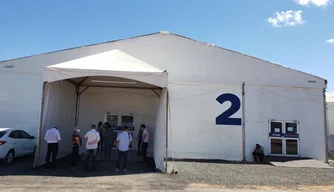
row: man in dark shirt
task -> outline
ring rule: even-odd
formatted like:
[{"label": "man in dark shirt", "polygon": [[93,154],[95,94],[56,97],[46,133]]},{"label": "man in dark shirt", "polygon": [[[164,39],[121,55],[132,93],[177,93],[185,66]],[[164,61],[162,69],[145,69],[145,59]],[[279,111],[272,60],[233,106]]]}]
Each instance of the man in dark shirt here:
[{"label": "man in dark shirt", "polygon": [[260,162],[262,162],[264,157],[264,152],[263,147],[258,144],[256,144],[256,146],[252,154],[253,154],[254,160],[255,161],[257,161],[259,159]]},{"label": "man in dark shirt", "polygon": [[111,160],[111,154],[113,146],[114,140],[115,140],[114,137],[113,131],[111,127],[106,125],[106,129],[104,133],[104,146],[105,144],[104,149],[104,159],[107,160]]},{"label": "man in dark shirt", "polygon": [[139,131],[137,139],[138,144],[137,145],[138,149],[137,147],[138,153],[139,155],[141,152],[142,137],[144,128],[144,126],[146,125],[142,124]]},{"label": "man in dark shirt", "polygon": [[74,131],[72,135],[72,158],[71,162],[70,169],[75,169],[77,164],[77,160],[79,152],[80,146],[81,148],[82,140],[82,139],[79,133],[80,131],[80,130],[77,126],[76,128],[75,126]]}]

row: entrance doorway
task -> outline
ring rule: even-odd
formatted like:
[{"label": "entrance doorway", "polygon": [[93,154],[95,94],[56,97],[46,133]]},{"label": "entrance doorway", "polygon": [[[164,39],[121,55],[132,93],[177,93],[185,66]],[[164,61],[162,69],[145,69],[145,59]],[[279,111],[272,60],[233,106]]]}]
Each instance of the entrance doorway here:
[{"label": "entrance doorway", "polygon": [[269,155],[276,156],[299,156],[299,123],[296,121],[269,121]]}]

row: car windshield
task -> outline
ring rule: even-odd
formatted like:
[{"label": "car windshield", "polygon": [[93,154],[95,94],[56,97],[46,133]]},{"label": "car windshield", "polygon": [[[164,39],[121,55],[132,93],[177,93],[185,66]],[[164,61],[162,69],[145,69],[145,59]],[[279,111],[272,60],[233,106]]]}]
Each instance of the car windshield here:
[{"label": "car windshield", "polygon": [[6,131],[0,131],[0,138],[6,134],[8,132]]}]

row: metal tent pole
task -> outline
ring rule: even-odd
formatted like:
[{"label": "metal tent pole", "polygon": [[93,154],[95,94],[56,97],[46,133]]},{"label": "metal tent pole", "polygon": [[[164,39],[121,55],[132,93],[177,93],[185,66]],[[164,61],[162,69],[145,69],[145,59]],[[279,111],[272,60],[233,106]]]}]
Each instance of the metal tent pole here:
[{"label": "metal tent pole", "polygon": [[43,119],[44,107],[45,91],[46,83],[48,82],[44,82],[43,84],[42,93],[41,102],[40,113],[39,124],[38,131],[37,146],[36,144],[35,158],[33,166],[33,168],[36,168],[39,164],[39,159],[41,148],[41,141],[43,140],[42,137],[42,127]]},{"label": "metal tent pole", "polygon": [[245,124],[245,82],[243,82],[242,87],[242,147],[243,157],[243,161],[247,160],[246,159],[246,141]]},{"label": "metal tent pole", "polygon": [[166,160],[165,167],[165,172],[167,175],[167,171],[168,157],[168,112],[169,108],[168,107],[169,97],[169,93],[167,87],[166,89],[166,145],[165,150],[166,148],[166,153],[165,162]]}]

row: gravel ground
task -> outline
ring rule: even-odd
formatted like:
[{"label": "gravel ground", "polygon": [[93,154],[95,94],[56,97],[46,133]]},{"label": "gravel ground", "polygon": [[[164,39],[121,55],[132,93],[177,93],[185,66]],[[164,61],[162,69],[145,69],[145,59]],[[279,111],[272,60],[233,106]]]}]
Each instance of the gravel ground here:
[{"label": "gravel ground", "polygon": [[334,191],[334,169],[295,168],[275,167],[267,165],[251,164],[234,164],[212,163],[180,162],[175,162],[175,167],[178,168],[178,174],[174,175],[167,175],[159,173],[147,171],[146,169],[135,169],[135,164],[129,167],[129,172],[116,173],[112,171],[114,166],[107,166],[104,162],[99,162],[100,169],[95,173],[88,173],[78,170],[74,172],[70,172],[65,168],[59,168],[55,170],[42,169],[34,170],[30,169],[32,159],[22,159],[9,166],[0,166],[0,191],[13,192],[21,191],[28,192],[42,192],[46,191],[63,192],[77,191],[84,192],[125,191],[143,191],[147,192],[154,191],[211,191],[234,192],[278,192],[287,191],[291,192],[302,191],[314,191],[323,192]]},{"label": "gravel ground", "polygon": [[175,162],[174,166],[178,169],[178,174],[170,177],[176,180],[189,183],[204,183],[213,185],[236,186],[241,186],[245,185],[252,186],[281,186],[294,187],[302,185],[314,186],[317,185],[334,185],[334,169],[305,168],[299,168],[277,167],[260,164],[229,164],[209,163],[179,162]]}]

